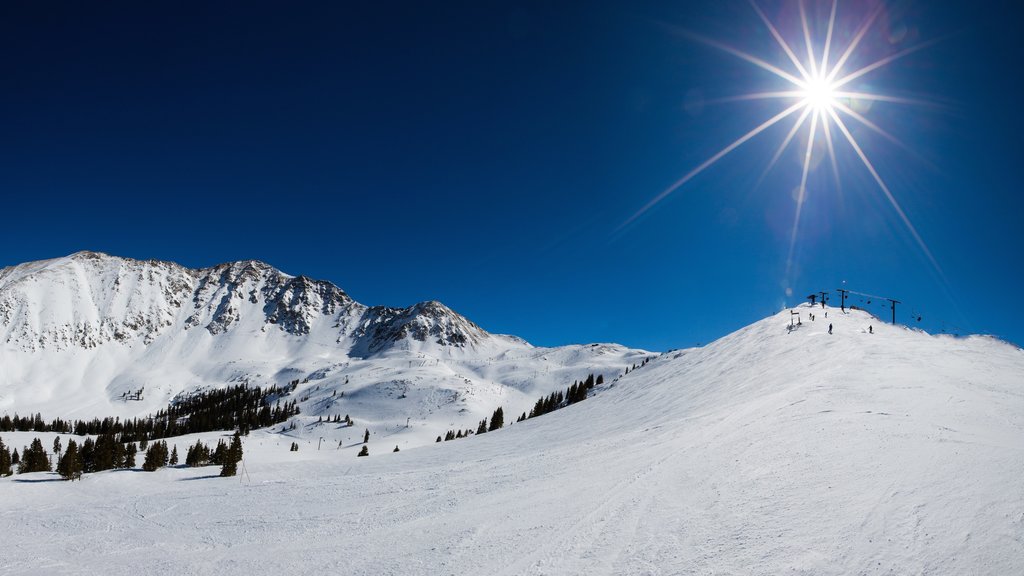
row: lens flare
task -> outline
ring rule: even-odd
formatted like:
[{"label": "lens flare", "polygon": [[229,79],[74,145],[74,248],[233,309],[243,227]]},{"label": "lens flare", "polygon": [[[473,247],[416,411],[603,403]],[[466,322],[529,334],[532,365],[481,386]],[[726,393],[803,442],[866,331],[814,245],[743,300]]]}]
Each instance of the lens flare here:
[{"label": "lens flare", "polygon": [[[934,40],[912,46],[853,70],[847,70],[847,64],[855,54],[884,7],[882,3],[877,4],[851,35],[848,43],[834,62],[830,62],[837,19],[838,0],[832,0],[823,42],[816,39],[803,0],[797,0],[802,38],[791,44],[755,1],[751,0],[750,5],[788,60],[787,65],[777,65],[719,41],[680,30],[681,35],[729,54],[772,74],[789,85],[787,89],[754,92],[717,100],[726,101],[779,100],[785,102],[782,110],[730,143],[655,196],[617,228],[616,233],[623,230],[665,198],[722,158],[774,125],[793,115],[797,118],[777,149],[761,177],[762,180],[777,164],[778,160],[800,130],[806,127],[806,148],[803,155],[793,223],[790,235],[784,284],[790,283],[803,205],[808,195],[807,185],[815,139],[821,137],[838,187],[841,180],[837,154],[850,151],[868,172],[919,248],[941,279],[945,279],[939,264],[895,196],[848,127],[847,121],[852,121],[913,153],[909,148],[884,129],[854,109],[856,101],[908,105],[931,104],[918,100],[881,94],[871,90],[846,88],[853,82],[906,56],[934,44]],[[793,46],[801,43],[807,55],[799,57]],[[847,146],[840,150],[835,140]]]}]

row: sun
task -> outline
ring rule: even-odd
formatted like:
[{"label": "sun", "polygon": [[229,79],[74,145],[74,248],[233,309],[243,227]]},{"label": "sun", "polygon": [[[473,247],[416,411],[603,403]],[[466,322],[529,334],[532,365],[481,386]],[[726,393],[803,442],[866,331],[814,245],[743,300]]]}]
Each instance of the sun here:
[{"label": "sun", "polygon": [[[732,55],[774,75],[783,85],[771,90],[754,92],[722,99],[718,101],[778,100],[784,108],[729,144],[688,172],[650,200],[616,229],[622,230],[687,182],[750,140],[786,119],[792,119],[792,125],[780,143],[765,172],[771,171],[802,127],[806,129],[805,145],[786,262],[785,283],[790,281],[803,205],[809,194],[808,179],[815,143],[823,144],[837,183],[841,180],[837,154],[846,151],[860,161],[939,276],[943,276],[940,266],[930,250],[848,126],[848,122],[856,123],[892,142],[906,148],[899,140],[854,108],[852,102],[881,102],[899,105],[923,103],[918,100],[883,94],[871,89],[851,88],[853,82],[899,59],[931,45],[933,41],[916,44],[853,70],[846,69],[868,32],[886,5],[880,1],[850,34],[836,35],[838,0],[832,0],[828,18],[824,23],[810,21],[805,8],[805,0],[796,0],[802,35],[787,40],[755,0],[749,3],[785,57],[775,63],[716,40],[685,31],[678,31],[684,36]],[[834,41],[839,36],[848,36],[844,51],[835,50]]]},{"label": "sun", "polygon": [[809,78],[801,87],[799,91],[800,96],[805,102],[807,106],[818,112],[823,112],[827,114],[836,107],[837,99],[838,87],[826,77],[820,76]]}]

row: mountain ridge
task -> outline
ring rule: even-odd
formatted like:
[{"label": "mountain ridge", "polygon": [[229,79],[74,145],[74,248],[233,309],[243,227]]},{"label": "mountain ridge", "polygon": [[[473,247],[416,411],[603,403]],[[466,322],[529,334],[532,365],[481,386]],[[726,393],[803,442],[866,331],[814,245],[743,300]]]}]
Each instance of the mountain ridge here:
[{"label": "mountain ridge", "polygon": [[[538,396],[566,388],[592,371],[614,375],[651,354],[613,344],[536,347],[517,337],[490,333],[435,299],[402,307],[362,305],[331,282],[286,273],[260,260],[244,260],[195,269],[167,261],[138,260],[85,251],[63,257],[0,268],[0,412],[44,413],[49,417],[140,417],[160,409],[178,395],[193,390],[241,383],[263,386],[302,382],[296,391],[303,413],[336,415],[332,410],[368,415],[389,423],[409,423],[419,418],[431,435],[419,435],[417,442],[436,437],[435,428],[472,426],[501,404],[511,414],[528,410]],[[142,398],[126,403],[125,396]]]}]

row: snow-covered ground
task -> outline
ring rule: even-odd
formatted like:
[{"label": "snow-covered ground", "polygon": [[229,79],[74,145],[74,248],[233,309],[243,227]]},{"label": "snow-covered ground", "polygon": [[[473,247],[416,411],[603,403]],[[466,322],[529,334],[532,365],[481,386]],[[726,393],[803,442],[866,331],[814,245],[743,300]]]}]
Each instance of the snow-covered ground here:
[{"label": "snow-covered ground", "polygon": [[[300,452],[287,452],[293,437],[261,430],[245,440],[244,472],[239,478],[217,479],[215,468],[104,472],[70,484],[43,473],[0,479],[0,533],[5,537],[0,574],[309,574],[327,571],[351,574],[1024,574],[1024,351],[995,339],[937,337],[882,323],[862,312],[814,309],[815,322],[801,306],[803,324],[790,332],[788,309],[701,348],[667,353],[615,382],[608,382],[586,401],[494,433],[392,453],[395,438],[371,437],[369,458],[356,458],[354,447],[315,449],[319,431],[303,432]],[[3,434],[6,444],[20,448],[33,434]]]}]

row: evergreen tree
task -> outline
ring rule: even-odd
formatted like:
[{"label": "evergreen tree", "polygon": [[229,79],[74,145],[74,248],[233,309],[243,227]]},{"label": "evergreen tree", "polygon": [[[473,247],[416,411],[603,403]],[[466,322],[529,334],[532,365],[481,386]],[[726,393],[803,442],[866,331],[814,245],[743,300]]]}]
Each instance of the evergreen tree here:
[{"label": "evergreen tree", "polygon": [[201,441],[197,440],[196,444],[188,449],[185,462],[187,467],[196,467],[208,465],[210,458],[210,452],[208,447],[204,445]]},{"label": "evergreen tree", "polygon": [[370,434],[368,430],[369,429],[366,429],[364,435],[363,443],[365,444],[368,443],[369,438]]},{"label": "evergreen tree", "polygon": [[237,473],[237,463],[242,460],[243,452],[239,434],[236,433],[233,438],[230,447],[227,449],[221,469],[220,476],[224,477],[235,476]]},{"label": "evergreen tree", "polygon": [[399,452],[399,448],[397,444],[395,448],[393,451],[394,452]]},{"label": "evergreen tree", "polygon": [[[116,467],[115,446],[119,444],[112,434],[101,434],[96,439],[92,454],[92,464],[90,472],[95,472],[112,469]],[[123,453],[122,455],[122,464],[123,462]]]},{"label": "evergreen tree", "polygon": [[487,429],[487,419],[486,418],[482,420],[481,420],[476,431],[476,434],[481,434],[486,433]]},{"label": "evergreen tree", "polygon": [[58,436],[54,438],[53,447],[53,452],[56,454],[61,452],[62,451],[61,440],[59,436]]},{"label": "evergreen tree", "polygon": [[95,443],[92,438],[86,438],[79,451],[80,456],[83,466],[83,471],[87,473],[96,471],[94,464],[94,453]]},{"label": "evergreen tree", "polygon": [[137,445],[133,442],[129,442],[125,448],[125,453],[124,468],[129,469],[134,468],[136,465]]},{"label": "evergreen tree", "polygon": [[72,481],[76,479],[80,479],[83,471],[82,464],[77,444],[73,439],[68,442],[67,448],[63,455],[58,461],[57,472],[66,480]]},{"label": "evergreen tree", "polygon": [[20,465],[20,459],[19,454],[16,448],[12,451],[12,455],[11,462],[12,466],[16,466]]},{"label": "evergreen tree", "polygon": [[369,455],[368,446],[364,445],[361,450],[357,455],[358,457],[367,456]]},{"label": "evergreen tree", "polygon": [[146,452],[145,459],[142,466],[143,471],[154,471],[167,464],[168,458],[167,446],[166,442],[157,441],[152,444]]},{"label": "evergreen tree", "polygon": [[[438,443],[442,442],[442,438],[439,434],[439,436],[437,436],[436,443]],[[0,458],[2,458],[2,455],[0,455]]]},{"label": "evergreen tree", "polygon": [[51,471],[52,467],[49,460],[49,456],[43,447],[41,442],[38,438],[34,438],[29,447],[24,449],[18,469],[19,474],[24,473]]},{"label": "evergreen tree", "polygon": [[170,456],[169,463],[172,466],[176,466],[179,461],[176,444],[173,448]]},{"label": "evergreen tree", "polygon": [[498,407],[493,413],[491,418],[490,425],[487,431],[493,431],[499,429],[503,427],[503,411],[502,407]]},{"label": "evergreen tree", "polygon": [[0,438],[0,477],[12,475],[12,457],[6,446]]},{"label": "evergreen tree", "polygon": [[125,445],[119,441],[115,441],[113,445],[113,463],[115,468],[122,469],[126,467],[125,462],[126,462],[127,452]]}]

